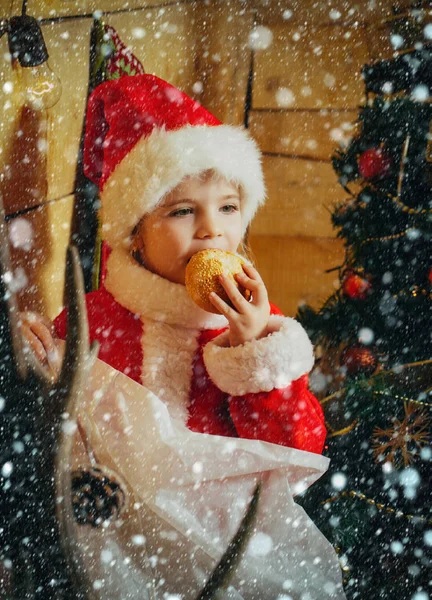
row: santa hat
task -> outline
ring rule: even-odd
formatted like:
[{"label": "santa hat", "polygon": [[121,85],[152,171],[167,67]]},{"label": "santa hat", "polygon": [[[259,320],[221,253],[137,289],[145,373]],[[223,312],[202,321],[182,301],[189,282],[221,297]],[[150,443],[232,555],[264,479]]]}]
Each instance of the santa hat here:
[{"label": "santa hat", "polygon": [[264,202],[265,194],[260,152],[255,142],[242,127],[224,125],[201,105],[182,92],[156,76],[145,74],[106,82],[97,87],[89,99],[87,114],[84,150],[84,171],[87,177],[99,186],[101,195],[102,236],[112,248],[129,246],[131,232],[142,216],[152,211],[170,191],[189,175],[196,175],[210,168],[241,188],[243,234],[259,206]]}]

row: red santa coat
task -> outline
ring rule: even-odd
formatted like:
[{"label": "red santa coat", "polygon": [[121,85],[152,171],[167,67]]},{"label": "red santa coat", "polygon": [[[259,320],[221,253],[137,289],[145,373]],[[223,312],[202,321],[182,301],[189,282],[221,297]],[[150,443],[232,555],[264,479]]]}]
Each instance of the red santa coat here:
[{"label": "red santa coat", "polygon": [[[105,287],[86,296],[91,342],[96,340],[100,343],[99,358],[148,388],[164,401],[173,417],[181,419],[193,431],[218,435],[256,439],[318,453],[322,452],[326,434],[322,409],[314,396],[307,388],[309,372],[313,364],[312,346],[300,323],[283,316],[280,310],[272,304],[267,336],[233,348],[229,346],[227,321],[224,316],[207,313],[194,304],[183,285],[173,283],[150,272],[135,262],[126,250],[114,250],[108,261]],[[58,336],[65,337],[66,317],[64,310],[55,321]]]}]

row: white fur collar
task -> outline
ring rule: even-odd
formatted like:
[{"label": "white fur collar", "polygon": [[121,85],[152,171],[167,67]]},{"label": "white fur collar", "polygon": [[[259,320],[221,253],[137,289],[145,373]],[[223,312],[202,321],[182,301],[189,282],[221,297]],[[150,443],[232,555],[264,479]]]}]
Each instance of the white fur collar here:
[{"label": "white fur collar", "polygon": [[228,320],[222,315],[218,315],[206,312],[197,306],[190,298],[184,285],[171,282],[149,271],[137,263],[126,249],[118,248],[112,251],[107,264],[107,274],[104,284],[107,291],[111,293],[117,302],[140,317],[188,328],[201,329],[220,329],[228,326]]}]

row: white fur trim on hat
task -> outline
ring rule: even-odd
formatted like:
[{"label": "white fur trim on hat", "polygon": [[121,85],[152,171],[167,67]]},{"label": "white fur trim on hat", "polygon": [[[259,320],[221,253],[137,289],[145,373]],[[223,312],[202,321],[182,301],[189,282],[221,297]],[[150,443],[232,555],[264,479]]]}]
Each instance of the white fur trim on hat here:
[{"label": "white fur trim on hat", "polygon": [[268,392],[274,389],[281,389],[310,371],[314,363],[313,347],[303,327],[294,319],[277,315],[271,315],[269,322],[269,336],[260,339],[247,342],[242,345],[234,347],[229,347],[229,332],[224,332],[205,345],[203,354],[205,366],[210,377],[218,388],[234,397],[249,393]]},{"label": "white fur trim on hat", "polygon": [[243,128],[226,125],[208,126],[187,126],[175,130],[156,129],[147,137],[143,137],[132,149],[115,169],[106,182],[101,193],[101,214],[103,226],[102,235],[112,248],[121,246],[128,247],[130,242],[130,234],[143,215],[149,213],[158,205],[162,198],[181,182],[187,175],[196,175],[208,169],[213,169],[228,180],[241,186],[242,198],[241,205],[243,234],[259,206],[265,201],[265,190],[261,162],[261,154],[256,143]]}]

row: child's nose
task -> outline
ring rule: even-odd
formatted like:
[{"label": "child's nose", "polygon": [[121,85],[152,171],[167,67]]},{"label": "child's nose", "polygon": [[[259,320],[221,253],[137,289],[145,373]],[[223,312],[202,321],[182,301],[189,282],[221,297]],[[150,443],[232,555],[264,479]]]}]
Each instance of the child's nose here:
[{"label": "child's nose", "polygon": [[210,217],[204,217],[200,222],[198,226],[197,235],[200,239],[212,238],[222,235],[222,231],[220,226],[214,218]]}]

